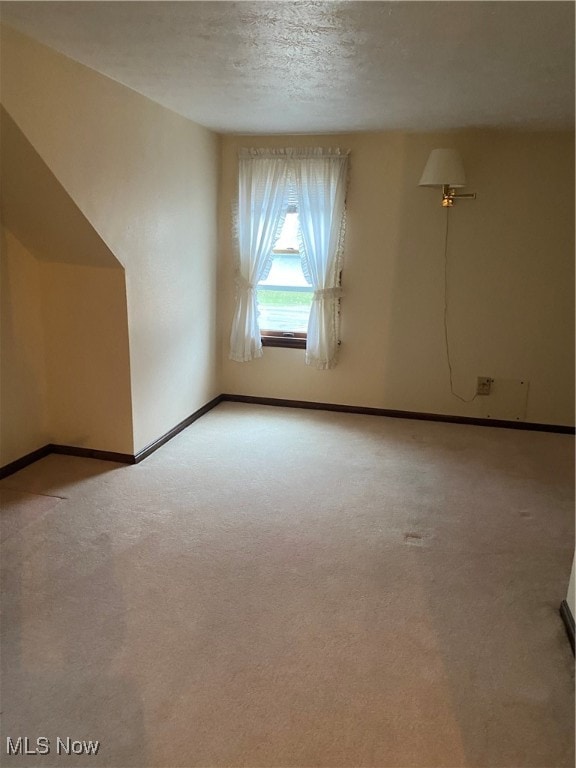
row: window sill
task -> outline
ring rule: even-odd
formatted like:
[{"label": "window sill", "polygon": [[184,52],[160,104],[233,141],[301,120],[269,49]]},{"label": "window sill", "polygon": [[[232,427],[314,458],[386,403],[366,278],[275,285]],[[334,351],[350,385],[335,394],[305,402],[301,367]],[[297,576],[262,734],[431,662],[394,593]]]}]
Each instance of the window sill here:
[{"label": "window sill", "polygon": [[263,346],[288,348],[297,349],[306,349],[306,337],[275,336],[269,335],[262,335],[261,338]]}]

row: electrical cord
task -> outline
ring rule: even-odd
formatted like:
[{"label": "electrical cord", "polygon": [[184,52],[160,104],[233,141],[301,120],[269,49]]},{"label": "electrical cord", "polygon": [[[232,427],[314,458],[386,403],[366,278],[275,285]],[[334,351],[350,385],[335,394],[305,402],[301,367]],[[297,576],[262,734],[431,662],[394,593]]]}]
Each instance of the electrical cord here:
[{"label": "electrical cord", "polygon": [[448,245],[449,223],[449,215],[450,207],[446,207],[446,218],[444,252],[444,329],[446,354],[449,371],[450,386],[451,394],[464,403],[469,403],[475,400],[478,395],[477,392],[471,399],[465,399],[454,391],[453,380],[453,372],[450,354],[448,330]]}]

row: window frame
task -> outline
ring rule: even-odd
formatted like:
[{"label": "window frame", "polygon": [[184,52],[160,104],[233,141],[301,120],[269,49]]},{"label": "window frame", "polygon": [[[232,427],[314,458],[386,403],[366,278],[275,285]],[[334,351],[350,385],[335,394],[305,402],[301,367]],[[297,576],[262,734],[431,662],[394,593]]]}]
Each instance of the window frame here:
[{"label": "window frame", "polygon": [[[307,332],[287,331],[282,331],[274,329],[266,329],[260,328],[261,341],[263,346],[287,348],[300,349],[306,349],[307,336]],[[273,248],[272,253],[276,255],[301,255],[300,249],[287,248]],[[292,202],[288,204],[287,213],[293,213],[298,211],[297,203]],[[313,292],[311,285],[309,290]],[[257,285],[257,288],[263,286]]]}]

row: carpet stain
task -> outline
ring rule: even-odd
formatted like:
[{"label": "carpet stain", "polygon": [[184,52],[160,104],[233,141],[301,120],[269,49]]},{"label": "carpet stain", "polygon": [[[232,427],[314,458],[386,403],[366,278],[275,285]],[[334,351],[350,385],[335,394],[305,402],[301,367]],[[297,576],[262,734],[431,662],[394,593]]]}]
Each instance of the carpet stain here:
[{"label": "carpet stain", "polygon": [[421,546],[423,543],[423,537],[419,534],[414,532],[404,533],[404,543],[414,545]]}]

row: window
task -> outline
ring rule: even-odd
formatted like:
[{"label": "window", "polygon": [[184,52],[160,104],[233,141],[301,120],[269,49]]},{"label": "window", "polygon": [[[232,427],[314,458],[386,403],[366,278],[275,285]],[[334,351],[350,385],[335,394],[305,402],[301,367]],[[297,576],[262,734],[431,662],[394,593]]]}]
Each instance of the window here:
[{"label": "window", "polygon": [[290,204],[281,233],[273,248],[273,258],[268,271],[258,282],[257,292],[260,332],[264,346],[287,346],[305,349],[308,323],[313,297],[313,288],[311,282],[304,274],[299,246],[299,227],[297,204]]},{"label": "window", "polygon": [[238,255],[236,277],[236,303],[230,334],[230,359],[243,364],[263,355],[263,342],[305,347],[304,363],[322,369],[336,366],[339,341],[340,264],[342,259],[348,150],[315,148],[271,150],[248,148],[239,151],[238,195],[236,209],[236,238]]}]

